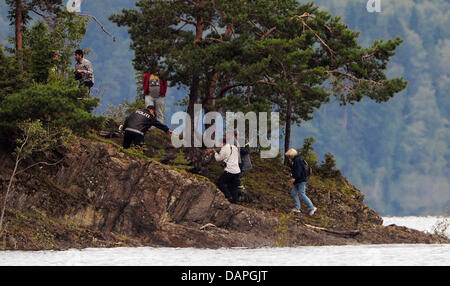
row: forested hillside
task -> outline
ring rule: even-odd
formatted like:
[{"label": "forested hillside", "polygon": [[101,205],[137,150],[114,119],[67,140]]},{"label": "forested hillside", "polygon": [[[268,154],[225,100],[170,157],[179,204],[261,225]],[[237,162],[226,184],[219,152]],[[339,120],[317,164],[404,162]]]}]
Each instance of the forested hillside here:
[{"label": "forested hillside", "polygon": [[[295,128],[292,133],[292,146],[301,147],[304,138],[313,136],[316,140],[314,149],[322,157],[328,151],[335,155],[338,166],[351,183],[362,189],[366,196],[366,202],[383,215],[434,214],[444,214],[450,205],[450,172],[448,166],[450,155],[448,145],[450,141],[449,122],[450,102],[448,98],[450,78],[448,65],[450,61],[449,12],[450,3],[445,0],[407,0],[393,1],[381,0],[383,13],[367,13],[365,0],[315,0],[316,4],[336,15],[341,15],[350,28],[361,32],[359,44],[366,46],[378,39],[393,39],[399,35],[404,41],[390,63],[388,76],[393,77],[404,77],[409,83],[407,89],[386,103],[378,104],[365,100],[352,106],[340,107],[338,103],[331,102],[316,112],[314,119]],[[118,105],[136,98],[136,77],[132,65],[133,55],[127,30],[107,20],[111,14],[120,12],[122,8],[133,8],[135,0],[94,1],[85,0],[81,11],[97,17],[107,30],[117,38],[114,43],[94,21],[90,22],[82,48],[92,50],[86,57],[93,62],[96,79],[95,94],[102,98],[97,112],[103,112],[108,104]],[[0,40],[5,45],[7,36],[12,36],[12,28],[8,24],[6,3],[2,0],[0,4]],[[166,118],[181,107],[173,105],[185,97],[185,92],[170,87],[167,99]]]},{"label": "forested hillside", "polygon": [[445,213],[450,204],[449,161],[450,127],[449,123],[450,105],[449,95],[450,77],[448,65],[450,61],[449,10],[450,5],[448,1],[420,1],[416,0],[382,1],[382,13],[367,13],[365,0],[317,0],[317,4],[338,15],[343,15],[343,19],[352,29],[361,31],[360,40],[363,45],[380,38],[388,39],[400,36],[404,41],[390,64],[390,76],[403,76],[409,83],[408,88],[387,103],[379,104],[367,101],[352,106],[340,107],[336,104],[329,104],[316,113],[316,118],[295,131],[295,144],[300,145],[305,137],[312,136],[316,138],[316,150],[321,154],[330,152],[336,155],[337,164],[352,183],[364,190],[368,203],[383,214],[400,215]]}]

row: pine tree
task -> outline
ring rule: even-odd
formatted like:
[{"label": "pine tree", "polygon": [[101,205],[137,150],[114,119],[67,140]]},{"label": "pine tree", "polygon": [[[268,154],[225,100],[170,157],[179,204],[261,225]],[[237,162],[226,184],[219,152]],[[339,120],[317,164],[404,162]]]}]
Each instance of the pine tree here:
[{"label": "pine tree", "polygon": [[311,4],[303,5],[294,0],[274,1],[263,0],[255,1],[204,0],[162,1],[141,0],[136,3],[138,10],[123,10],[122,14],[111,16],[111,20],[121,26],[128,26],[135,54],[134,67],[141,72],[160,67],[173,84],[189,87],[188,113],[193,117],[193,105],[199,102],[208,110],[225,111],[227,107],[236,103],[236,97],[242,97],[241,103],[252,101],[276,106],[285,124],[285,148],[289,148],[291,124],[312,119],[312,113],[329,99],[331,93],[343,104],[358,102],[365,96],[379,102],[387,101],[407,85],[402,78],[388,80],[384,73],[387,63],[402,40],[376,41],[370,48],[363,48],[357,44],[358,32],[351,30],[337,18]]},{"label": "pine tree", "polygon": [[0,102],[9,94],[20,89],[25,88],[29,85],[29,80],[26,79],[26,75],[20,71],[19,66],[16,59],[8,56],[4,52],[3,48],[0,44]]},{"label": "pine tree", "polygon": [[22,63],[22,59],[23,55],[21,54],[23,47],[23,35],[24,29],[26,25],[31,18],[30,13],[31,12],[39,16],[43,19],[49,24],[53,22],[56,17],[58,13],[62,11],[62,0],[6,0],[6,2],[10,7],[9,13],[9,17],[11,24],[15,26],[15,46],[20,66]]}]

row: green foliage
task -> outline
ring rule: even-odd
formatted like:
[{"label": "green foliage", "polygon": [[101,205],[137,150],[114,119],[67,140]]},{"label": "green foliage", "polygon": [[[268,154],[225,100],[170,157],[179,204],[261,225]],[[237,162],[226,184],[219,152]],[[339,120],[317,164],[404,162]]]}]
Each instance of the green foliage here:
[{"label": "green foliage", "polygon": [[94,99],[89,96],[86,89],[79,89],[75,81],[68,81],[55,74],[55,78],[47,84],[34,84],[29,88],[20,91],[6,96],[2,102],[2,108],[0,111],[0,127],[14,129],[19,122],[29,119],[34,120],[39,120],[43,122],[50,123],[54,126],[63,127],[68,127],[79,133],[85,133],[91,128],[98,128],[104,123],[104,118],[96,116],[91,113],[98,103],[99,99]]},{"label": "green foliage", "polygon": [[50,151],[57,146],[62,144],[72,138],[72,132],[67,128],[57,128],[53,127],[51,128],[47,127],[39,120],[32,121],[29,120],[22,122],[17,124],[18,128],[22,134],[21,137],[16,140],[17,146],[12,155],[23,160],[30,158],[35,152],[45,152]]},{"label": "green foliage", "polygon": [[[206,111],[215,110],[223,112],[230,109],[260,111],[276,107],[287,127],[294,123],[312,119],[312,113],[324,103],[329,101],[330,93],[326,87],[331,85],[334,96],[344,104],[358,102],[365,96],[378,102],[385,102],[407,86],[402,78],[388,79],[384,73],[387,64],[402,40],[376,41],[370,48],[363,48],[357,44],[358,33],[351,30],[337,18],[311,4],[301,4],[296,1],[233,1],[232,6],[229,1],[222,0],[211,2],[139,0],[136,4],[136,9],[124,9],[121,14],[112,15],[110,19],[119,25],[128,27],[135,55],[134,62],[135,69],[141,73],[148,71],[161,72],[161,76],[169,79],[173,85],[189,88],[188,112],[192,115],[192,105],[201,101]],[[285,141],[289,143],[290,135],[287,131]]]},{"label": "green foliage", "polygon": [[330,153],[326,153],[324,157],[324,160],[321,165],[318,166],[317,170],[323,177],[328,178],[338,178],[342,177],[341,171],[336,169],[336,162],[334,156]]},{"label": "green foliage", "polygon": [[[14,179],[18,173],[18,169],[21,162],[28,159],[38,153],[45,153],[50,152],[59,145],[69,139],[72,135],[71,131],[66,128],[55,128],[43,125],[43,123],[39,120],[31,121],[30,119],[17,124],[18,129],[20,132],[20,137],[16,141],[16,146],[12,154],[15,159],[14,163],[15,166],[9,180],[9,183],[4,194],[2,194],[2,204],[0,214],[0,238],[5,230],[3,224],[8,198],[13,188]],[[38,164],[33,164],[27,168],[37,165]]]},{"label": "green foliage", "polygon": [[3,48],[0,44],[0,103],[5,96],[11,93],[26,87],[30,85],[29,79],[27,79],[27,74],[21,72],[18,64],[15,57],[11,57],[6,55],[3,50]]},{"label": "green foliage", "polygon": [[274,232],[277,238],[276,245],[278,247],[285,247],[287,244],[287,233],[289,229],[289,224],[292,219],[291,215],[289,214],[281,214],[278,220],[278,223],[275,229],[274,228]]},{"label": "green foliage", "polygon": [[38,83],[46,83],[49,76],[51,68],[56,65],[55,55],[57,50],[56,43],[53,37],[49,34],[47,26],[44,22],[39,21],[30,29],[25,32],[24,37],[25,41],[24,42],[25,49],[24,54],[25,69],[29,71],[31,77]]},{"label": "green foliage", "polygon": [[[445,0],[407,0],[382,2],[382,13],[368,13],[365,7],[368,0],[314,0],[322,10],[329,10],[334,16],[341,15],[341,23],[354,31],[360,31],[358,41],[363,48],[370,47],[379,39],[395,39],[399,35],[404,41],[396,50],[396,55],[388,62],[385,74],[391,78],[404,77],[409,83],[405,91],[391,99],[389,104],[378,105],[375,101],[362,98],[358,104],[342,107],[332,99],[313,114],[314,120],[303,122],[300,128],[295,127],[292,131],[292,145],[301,146],[305,137],[316,138],[315,151],[322,156],[327,152],[335,153],[337,164],[350,181],[364,191],[368,204],[383,214],[404,215],[442,213],[450,202],[446,198],[450,177],[448,165],[449,157],[449,130],[448,122],[450,107],[449,95],[448,52],[450,48],[447,10],[450,4]],[[96,15],[108,31],[112,32],[119,39],[114,43],[94,24],[90,25],[83,44],[92,48],[91,54],[96,74],[96,87],[103,85],[107,95],[102,100],[102,104],[122,104],[125,99],[133,100],[136,95],[135,72],[130,64],[134,54],[130,47],[130,37],[125,28],[103,19],[112,13],[121,13],[121,9],[136,9],[134,0],[116,0],[112,1],[84,1],[83,5],[90,11],[96,11]],[[168,118],[176,109],[169,104],[184,99],[190,90],[170,88],[166,100]],[[6,37],[14,32],[12,26],[8,32],[6,3],[0,1],[0,12],[3,17],[0,21],[0,31],[4,44]],[[235,88],[228,93],[241,99],[229,109],[234,111],[248,102],[246,90]],[[222,68],[230,73],[239,71],[238,66],[228,59],[220,64]],[[152,23],[153,31],[168,18],[163,15]],[[251,9],[241,9],[237,4],[235,14],[243,13],[252,14]],[[250,104],[256,106],[257,93],[253,88]],[[145,41],[137,49],[153,50]],[[137,59],[135,63],[147,66],[145,59]],[[227,108],[226,99],[221,103],[218,107]],[[135,13],[135,17],[143,18],[144,14]],[[203,55],[194,59],[199,60],[206,59]],[[158,46],[162,42],[153,42]],[[263,6],[263,1],[257,1]],[[143,28],[148,26],[143,22]],[[0,76],[0,81],[6,80]]]},{"label": "green foliage", "polygon": [[182,149],[180,149],[176,157],[170,162],[173,164],[178,168],[184,169],[188,169],[192,168],[191,163],[185,156],[185,155]]},{"label": "green foliage", "polygon": [[87,24],[86,19],[76,16],[72,13],[61,13],[55,19],[54,28],[50,28],[47,24],[42,21],[38,21],[29,29],[24,32],[23,61],[23,69],[28,72],[35,82],[42,83],[46,83],[51,72],[55,72],[69,76],[69,68],[71,64],[74,51],[78,46],[86,32],[86,28]]},{"label": "green foliage", "polygon": [[[392,57],[386,67],[386,75],[395,78],[401,76],[409,82],[407,88],[390,100],[388,104],[378,105],[375,101],[363,99],[357,104],[341,107],[337,101],[324,106],[314,114],[315,119],[293,130],[293,145],[300,145],[306,136],[316,138],[315,150],[322,156],[327,152],[332,152],[336,157],[337,165],[351,182],[365,193],[368,204],[383,215],[435,215],[445,213],[445,208],[449,205],[448,192],[450,184],[450,170],[447,166],[450,158],[448,119],[450,115],[450,102],[448,98],[450,82],[447,64],[450,48],[447,10],[450,8],[450,2],[443,0],[426,0],[382,1],[382,13],[368,13],[365,9],[367,0],[316,0],[315,3],[327,9],[335,15],[342,15],[342,21],[352,29],[361,31],[359,39],[363,47],[369,47],[378,39],[394,39],[400,36],[404,41],[396,50],[396,55]],[[385,40],[381,45],[388,46]]]},{"label": "green foliage", "polygon": [[[0,130],[4,135],[18,130],[18,123],[29,120],[33,121],[38,120],[47,125],[58,128],[67,127],[79,133],[84,133],[91,128],[99,128],[103,123],[104,119],[92,114],[93,109],[98,105],[99,99],[92,99],[85,88],[78,88],[76,82],[67,78],[67,74],[73,53],[73,49],[78,45],[86,31],[86,22],[73,14],[58,11],[51,20],[55,27],[51,29],[45,22],[38,21],[23,33],[23,58],[20,65],[14,56],[6,55],[0,47],[0,60],[2,64],[0,68],[1,83],[0,88],[0,103],[2,107],[0,111]],[[31,1],[29,5],[39,5]],[[26,6],[30,10],[33,6]]]},{"label": "green foliage", "polygon": [[299,153],[303,159],[307,161],[310,166],[314,169],[317,167],[318,159],[318,154],[314,152],[314,148],[313,145],[315,141],[314,137],[304,138],[304,143],[302,147],[299,151]]}]

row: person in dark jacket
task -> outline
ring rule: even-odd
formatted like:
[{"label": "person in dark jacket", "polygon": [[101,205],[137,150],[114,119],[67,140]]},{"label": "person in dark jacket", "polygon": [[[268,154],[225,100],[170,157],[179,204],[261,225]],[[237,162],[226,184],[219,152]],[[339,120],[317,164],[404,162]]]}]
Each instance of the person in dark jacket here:
[{"label": "person in dark jacket", "polygon": [[239,178],[239,184],[238,188],[239,194],[242,200],[245,201],[251,201],[250,196],[246,190],[242,180],[244,174],[252,169],[252,167],[250,155],[251,151],[250,147],[250,143],[246,138],[244,145],[245,146],[240,147],[238,142],[239,134],[238,130],[235,130],[234,134],[236,146],[238,147],[240,154],[239,167],[241,171]]},{"label": "person in dark jacket", "polygon": [[158,121],[155,116],[155,111],[154,106],[150,105],[145,109],[137,110],[127,117],[123,126],[121,126],[120,130],[125,132],[123,147],[126,149],[130,148],[131,144],[138,146],[142,146],[144,139],[145,134],[150,127],[154,126],[168,133],[168,134],[172,134],[172,131],[164,124]]},{"label": "person in dark jacket", "polygon": [[289,161],[291,167],[292,177],[292,182],[294,185],[291,194],[294,199],[295,205],[296,207],[291,210],[294,212],[300,213],[301,206],[299,196],[300,194],[301,199],[306,203],[309,209],[309,215],[311,216],[315,213],[317,209],[306,195],[306,182],[307,180],[306,171],[304,167],[303,160],[295,149],[289,149],[285,154]]}]

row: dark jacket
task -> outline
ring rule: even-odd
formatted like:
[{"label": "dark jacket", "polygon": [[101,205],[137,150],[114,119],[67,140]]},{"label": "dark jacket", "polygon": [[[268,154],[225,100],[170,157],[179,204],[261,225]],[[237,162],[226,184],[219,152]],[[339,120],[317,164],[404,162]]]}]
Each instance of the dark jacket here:
[{"label": "dark jacket", "polygon": [[252,167],[250,156],[250,154],[251,150],[249,144],[251,144],[247,141],[246,141],[244,146],[242,147],[240,147],[240,155],[241,159],[240,166],[239,166],[242,172],[248,171],[253,168]]},{"label": "dark jacket", "polygon": [[[148,95],[149,93],[149,80],[151,76],[151,73],[149,72],[145,74],[143,80],[143,87],[144,95]],[[167,90],[168,85],[167,81],[160,79],[160,97],[165,97]]]},{"label": "dark jacket", "polygon": [[140,109],[142,110],[137,110],[127,117],[123,126],[123,130],[133,132],[144,135],[150,127],[154,126],[166,132],[170,129],[164,123],[158,122],[155,116],[151,115],[147,109]]},{"label": "dark jacket", "polygon": [[300,183],[305,182],[307,181],[306,172],[303,163],[303,161],[300,155],[298,155],[292,160],[291,167],[292,178],[296,179],[295,180],[294,185],[296,185]]}]

